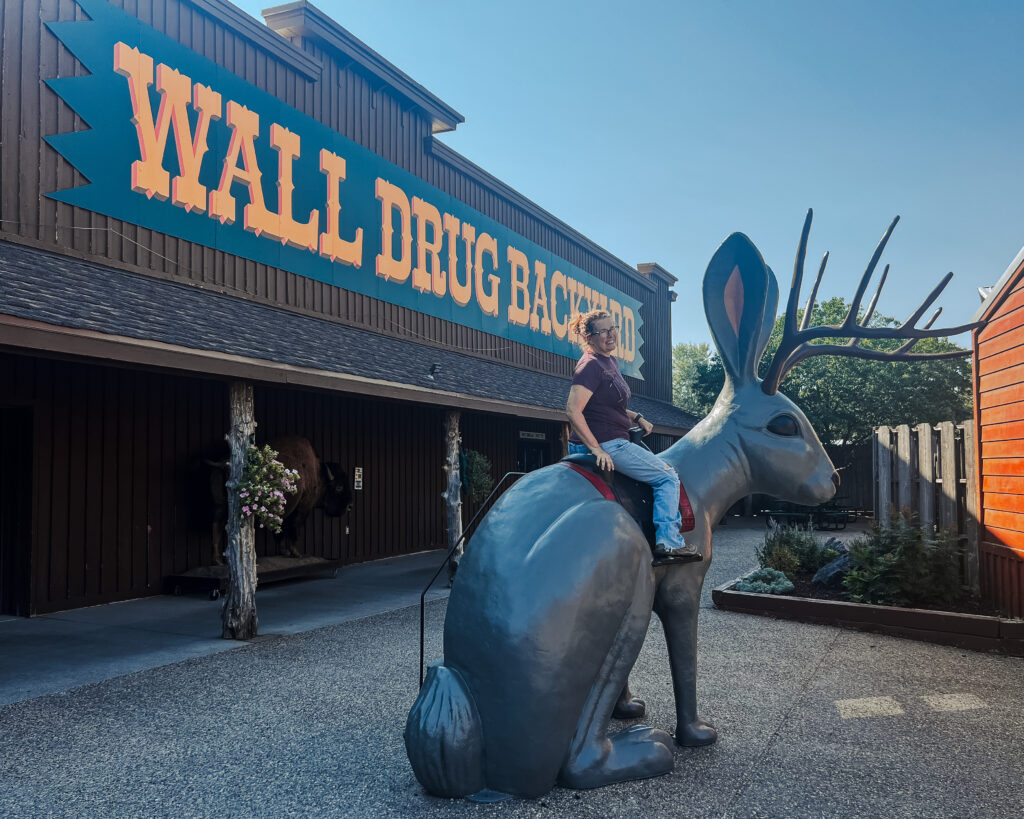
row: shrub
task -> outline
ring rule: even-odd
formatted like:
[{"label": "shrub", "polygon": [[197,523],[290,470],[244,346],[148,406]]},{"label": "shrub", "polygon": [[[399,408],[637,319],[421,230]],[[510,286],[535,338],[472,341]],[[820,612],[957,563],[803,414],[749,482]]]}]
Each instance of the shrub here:
[{"label": "shrub", "polygon": [[950,603],[964,598],[960,574],[960,546],[955,530],[947,530],[936,535],[925,535],[915,518],[905,515],[894,515],[889,528],[875,526],[869,534],[852,542],[849,547],[851,567],[844,580],[844,588],[849,598],[856,602],[898,606],[916,606],[933,603]]},{"label": "shrub", "polygon": [[791,577],[797,573],[812,574],[838,556],[839,551],[831,547],[835,541],[831,540],[823,545],[819,543],[810,526],[780,526],[773,520],[769,520],[768,530],[764,540],[764,546],[756,552],[761,566],[775,569]]},{"label": "shrub", "polygon": [[771,568],[762,568],[737,583],[734,587],[737,591],[767,594],[786,594],[794,589],[793,583],[781,572]]},{"label": "shrub", "polygon": [[487,457],[480,452],[467,448],[463,453],[465,461],[465,481],[464,488],[469,498],[475,502],[480,502],[486,499],[493,487],[494,482],[491,471],[491,463]]},{"label": "shrub", "polygon": [[775,546],[770,549],[765,549],[763,553],[759,551],[758,556],[760,567],[777,571],[788,577],[794,576],[800,569],[799,558],[786,546]]}]

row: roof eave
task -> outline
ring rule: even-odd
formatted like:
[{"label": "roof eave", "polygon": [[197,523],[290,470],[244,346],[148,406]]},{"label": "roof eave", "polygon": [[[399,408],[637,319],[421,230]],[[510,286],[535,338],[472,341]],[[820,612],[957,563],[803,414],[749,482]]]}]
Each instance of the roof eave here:
[{"label": "roof eave", "polygon": [[461,114],[370,48],[327,15],[306,0],[297,1],[263,10],[262,14],[269,28],[289,39],[300,37],[319,41],[353,62],[363,71],[391,89],[400,96],[423,111],[430,122],[432,133],[452,131],[465,120]]},{"label": "roof eave", "polygon": [[1024,248],[1023,246],[1014,259],[1006,269],[998,281],[993,287],[972,318],[972,323],[986,320],[988,316],[1003,299],[1006,286],[1024,266]]}]

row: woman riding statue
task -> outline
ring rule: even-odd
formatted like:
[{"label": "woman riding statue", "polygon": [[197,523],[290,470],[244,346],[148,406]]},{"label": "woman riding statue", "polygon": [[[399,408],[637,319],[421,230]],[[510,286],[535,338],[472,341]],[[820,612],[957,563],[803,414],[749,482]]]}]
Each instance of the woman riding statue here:
[{"label": "woman riding statue", "polygon": [[631,442],[629,436],[630,427],[635,424],[641,427],[645,436],[652,432],[654,426],[638,412],[627,408],[632,392],[620,372],[614,354],[618,338],[618,329],[610,313],[599,309],[574,316],[568,327],[576,336],[584,352],[575,369],[566,409],[572,432],[569,439],[569,454],[594,454],[599,469],[619,472],[652,487],[654,496],[653,517],[657,543],[654,549],[654,565],[702,560],[699,550],[686,544],[680,530],[680,481],[672,466],[645,447]]}]

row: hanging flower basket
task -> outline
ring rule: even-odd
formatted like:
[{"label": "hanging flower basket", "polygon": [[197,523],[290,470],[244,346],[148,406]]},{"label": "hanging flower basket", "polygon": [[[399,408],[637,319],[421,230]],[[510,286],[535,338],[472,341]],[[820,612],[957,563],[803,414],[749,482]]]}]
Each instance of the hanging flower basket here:
[{"label": "hanging flower basket", "polygon": [[281,530],[288,494],[296,493],[299,476],[297,470],[287,469],[280,461],[276,460],[277,452],[265,444],[262,448],[249,445],[246,466],[238,490],[241,520],[253,519],[261,528],[266,528],[277,534]]}]

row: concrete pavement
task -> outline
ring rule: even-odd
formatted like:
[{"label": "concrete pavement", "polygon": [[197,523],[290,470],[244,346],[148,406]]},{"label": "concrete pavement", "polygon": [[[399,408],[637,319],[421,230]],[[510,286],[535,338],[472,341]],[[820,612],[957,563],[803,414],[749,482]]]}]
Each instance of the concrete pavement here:
[{"label": "concrete pavement", "polygon": [[[220,613],[222,601],[211,601],[203,594],[176,597],[165,595],[73,610],[32,618],[0,617],[0,706],[193,658],[239,649],[246,644],[220,638]],[[417,604],[423,589],[444,558],[444,551],[432,551],[343,567],[334,578],[307,579],[268,585],[257,590],[257,608],[261,635],[297,634]],[[428,593],[428,601],[447,597],[447,575],[443,573]]]},{"label": "concrete pavement", "polygon": [[[414,606],[276,637],[0,707],[0,816],[434,816],[967,817],[1020,817],[1024,811],[1024,661],[864,633],[718,611],[711,607],[709,589],[755,566],[754,551],[763,531],[732,524],[718,531],[701,614],[698,693],[701,715],[718,725],[719,742],[709,748],[676,750],[676,769],[668,776],[586,792],[556,789],[542,799],[485,805],[427,797],[414,779],[405,757],[401,731],[417,689],[418,609]],[[666,652],[660,626],[655,618],[631,680],[634,690],[648,700],[647,723],[671,731],[675,722]],[[445,600],[428,604],[428,659],[439,659]]]}]

